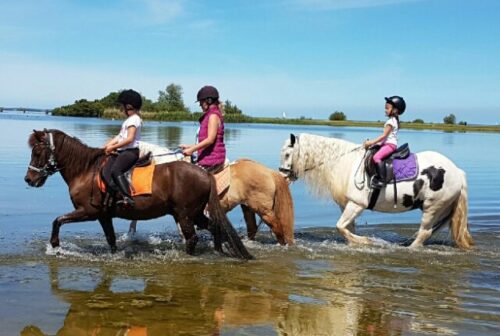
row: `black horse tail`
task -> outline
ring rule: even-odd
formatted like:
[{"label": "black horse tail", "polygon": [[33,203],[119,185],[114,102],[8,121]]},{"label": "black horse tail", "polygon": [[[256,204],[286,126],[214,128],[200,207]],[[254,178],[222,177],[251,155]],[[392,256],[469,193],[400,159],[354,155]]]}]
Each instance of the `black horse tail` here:
[{"label": "black horse tail", "polygon": [[217,191],[215,177],[210,173],[210,192],[208,204],[208,209],[210,218],[215,227],[214,228],[215,233],[214,236],[214,244],[220,243],[221,236],[228,242],[229,248],[229,252],[232,257],[243,259],[253,259],[253,257],[247,250],[236,231],[227,217],[221,206]]}]

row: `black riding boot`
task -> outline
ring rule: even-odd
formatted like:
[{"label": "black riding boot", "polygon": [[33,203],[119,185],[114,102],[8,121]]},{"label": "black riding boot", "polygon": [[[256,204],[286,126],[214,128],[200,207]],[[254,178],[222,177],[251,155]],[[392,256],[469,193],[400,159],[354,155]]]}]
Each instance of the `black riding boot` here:
[{"label": "black riding boot", "polygon": [[123,196],[123,201],[116,202],[119,203],[123,203],[124,205],[128,205],[134,207],[135,203],[130,194],[130,189],[128,181],[124,174],[118,175],[115,180],[116,183],[119,189]]},{"label": "black riding boot", "polygon": [[375,163],[377,175],[373,176],[371,184],[372,188],[380,189],[386,186],[386,170],[385,163],[381,162],[376,164]]}]

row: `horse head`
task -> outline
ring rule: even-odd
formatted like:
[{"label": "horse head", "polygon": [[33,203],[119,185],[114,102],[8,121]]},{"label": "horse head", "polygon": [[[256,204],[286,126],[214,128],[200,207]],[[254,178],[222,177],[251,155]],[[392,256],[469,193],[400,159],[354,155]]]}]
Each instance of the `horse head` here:
[{"label": "horse head", "polygon": [[56,162],[54,156],[54,142],[52,133],[46,130],[42,131],[37,131],[35,129],[29,138],[28,143],[32,150],[30,163],[28,167],[27,172],[24,179],[27,184],[33,187],[42,187],[48,177],[58,171]]},{"label": "horse head", "polygon": [[298,138],[294,134],[290,134],[290,139],[286,140],[281,150],[280,164],[279,171],[287,178],[291,181],[297,180],[297,174],[294,170],[293,163],[293,156],[295,148],[298,147]]}]

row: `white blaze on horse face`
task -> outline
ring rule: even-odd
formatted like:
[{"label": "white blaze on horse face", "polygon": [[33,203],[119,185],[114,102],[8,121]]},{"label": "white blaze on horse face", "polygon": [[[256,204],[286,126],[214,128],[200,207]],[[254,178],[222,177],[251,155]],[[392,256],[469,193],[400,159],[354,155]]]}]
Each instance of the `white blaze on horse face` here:
[{"label": "white blaze on horse face", "polygon": [[287,139],[281,151],[280,166],[279,170],[283,173],[285,173],[289,178],[291,174],[292,176],[292,165],[293,151],[294,147],[291,146],[290,141],[291,140]]}]

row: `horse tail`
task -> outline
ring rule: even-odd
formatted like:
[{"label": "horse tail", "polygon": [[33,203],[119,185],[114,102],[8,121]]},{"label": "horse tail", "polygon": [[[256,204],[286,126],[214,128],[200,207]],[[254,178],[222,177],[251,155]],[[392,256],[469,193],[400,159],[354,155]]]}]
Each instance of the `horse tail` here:
[{"label": "horse tail", "polygon": [[273,172],[273,175],[275,183],[275,189],[274,198],[273,211],[279,222],[285,239],[285,242],[289,245],[294,244],[294,214],[293,201],[287,180],[280,174],[276,172]]},{"label": "horse tail", "polygon": [[[208,204],[208,211],[209,211],[211,220],[215,226],[215,235],[222,235],[227,241],[229,245],[229,252],[232,257],[243,259],[253,259],[253,256],[247,251],[238,234],[227,217],[221,206],[217,191],[215,177],[210,173],[210,192]],[[219,237],[214,237],[214,241],[221,238]]]},{"label": "horse tail", "polygon": [[471,236],[469,232],[468,223],[467,216],[468,218],[468,199],[467,184],[465,172],[461,171],[462,177],[462,185],[459,197],[455,205],[455,207],[452,213],[451,222],[450,227],[453,239],[458,247],[462,249],[471,249],[474,244]]}]

